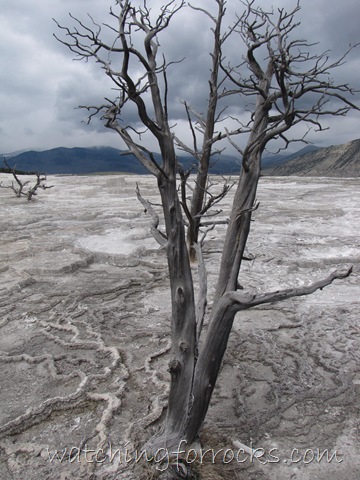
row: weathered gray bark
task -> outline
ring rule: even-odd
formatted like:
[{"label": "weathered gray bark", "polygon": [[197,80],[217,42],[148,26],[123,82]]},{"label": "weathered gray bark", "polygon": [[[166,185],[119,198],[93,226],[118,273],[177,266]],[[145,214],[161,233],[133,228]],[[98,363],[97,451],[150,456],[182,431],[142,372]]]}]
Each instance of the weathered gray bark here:
[{"label": "weathered gray bark", "polygon": [[[189,393],[192,387],[195,358],[196,336],[196,324],[195,305],[192,276],[185,238],[185,232],[181,206],[177,195],[175,162],[175,152],[172,160],[168,159],[164,169],[167,176],[159,175],[158,185],[162,201],[167,237],[167,254],[171,293],[172,315],[172,348],[169,369],[171,376],[171,383],[166,420],[164,424],[163,435],[167,438],[171,436],[181,436],[186,424],[190,398]],[[167,153],[173,149],[168,144]]]},{"label": "weathered gray bark", "polygon": [[[239,179],[233,202],[230,219],[227,230],[224,244],[219,275],[215,297],[215,301],[219,299],[227,290],[237,290],[238,277],[250,229],[252,211],[255,207],[256,199],[256,195],[261,169],[261,158],[264,147],[262,143],[263,132],[265,131],[268,125],[268,109],[263,96],[258,96],[255,111],[254,125],[248,143],[248,148],[243,157],[242,168]],[[262,81],[264,90],[268,92],[271,78]]]}]

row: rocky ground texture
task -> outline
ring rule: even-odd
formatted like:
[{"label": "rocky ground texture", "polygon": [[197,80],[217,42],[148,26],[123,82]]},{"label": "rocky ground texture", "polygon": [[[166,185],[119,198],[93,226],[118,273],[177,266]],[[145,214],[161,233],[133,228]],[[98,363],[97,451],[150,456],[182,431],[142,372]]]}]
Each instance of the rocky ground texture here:
[{"label": "rocky ground texture", "polygon": [[[158,427],[166,401],[169,378],[167,370],[170,344],[170,307],[165,253],[149,234],[150,219],[134,195],[137,181],[144,198],[158,203],[154,179],[147,176],[51,176],[47,182],[55,187],[41,192],[32,203],[15,197],[9,189],[0,189],[0,379],[0,478],[5,480],[154,479],[167,463],[134,462],[134,453]],[[353,275],[311,295],[238,313],[207,419],[200,435],[198,448],[209,451],[194,468],[204,479],[279,480],[358,480],[360,472],[360,324],[359,320],[360,204],[358,179],[275,177],[262,179],[259,190],[260,208],[256,211],[248,246],[251,261],[245,262],[239,281],[246,289],[261,292],[303,284],[324,277],[340,266],[354,264]],[[204,252],[209,276],[209,309],[219,263],[224,228],[220,226],[208,234]],[[221,206],[226,217],[231,202],[231,193]],[[0,174],[3,184],[11,184],[11,175]]]}]

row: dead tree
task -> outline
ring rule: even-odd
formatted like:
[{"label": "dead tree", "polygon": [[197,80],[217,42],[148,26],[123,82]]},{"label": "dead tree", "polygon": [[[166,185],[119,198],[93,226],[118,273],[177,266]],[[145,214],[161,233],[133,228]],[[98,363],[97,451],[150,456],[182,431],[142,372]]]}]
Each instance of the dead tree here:
[{"label": "dead tree", "polygon": [[12,173],[16,183],[16,185],[12,182],[11,186],[7,186],[0,184],[0,188],[8,188],[12,190],[19,199],[22,196],[26,196],[28,201],[31,201],[33,197],[37,195],[37,191],[39,188],[44,190],[46,189],[53,188],[53,186],[48,186],[42,183],[46,181],[46,176],[37,172],[35,173],[36,177],[36,181],[33,186],[29,186],[30,180],[24,181],[20,180],[18,172],[16,171],[16,167],[10,167],[4,158],[4,163],[9,172]]},{"label": "dead tree", "polygon": [[[294,16],[298,7],[290,15],[281,10],[277,14],[267,13],[253,7],[254,2],[247,2],[245,11],[231,31],[231,35],[238,33],[248,49],[243,64],[245,74],[228,65],[222,69],[234,84],[234,89],[225,92],[233,101],[241,95],[254,95],[255,105],[249,125],[240,128],[250,132],[248,143],[244,151],[239,150],[242,156],[242,166],[225,241],[217,287],[206,336],[199,346],[199,341],[204,305],[203,296],[196,305],[181,202],[182,189],[177,186],[177,161],[174,136],[170,125],[167,96],[168,92],[167,73],[170,64],[159,56],[159,38],[163,30],[169,27],[172,18],[184,5],[183,1],[176,6],[174,0],[161,7],[157,14],[149,9],[145,1],[141,7],[133,6],[131,0],[118,1],[110,13],[113,24],[99,25],[91,18],[91,26],[71,16],[76,25],[72,28],[57,25],[65,35],[60,41],[76,54],[79,59],[92,59],[101,65],[105,73],[113,82],[118,94],[116,99],[107,99],[102,106],[86,106],[90,114],[89,119],[100,113],[106,126],[116,132],[126,144],[129,150],[156,178],[161,199],[164,218],[172,311],[170,377],[170,390],[165,420],[158,435],[147,442],[147,450],[154,451],[160,447],[175,449],[182,440],[191,443],[197,435],[206,414],[236,313],[254,306],[309,294],[330,284],[333,280],[347,277],[352,269],[335,270],[327,277],[307,286],[260,294],[237,290],[239,272],[250,227],[251,214],[256,206],[255,198],[260,172],[261,156],[266,144],[273,138],[280,137],[287,143],[285,132],[293,125],[302,121],[310,121],[320,127],[318,117],[325,114],[344,115],[349,109],[358,107],[348,101],[346,95],[353,92],[347,85],[334,86],[326,75],[331,69],[341,65],[342,59],[334,63],[328,62],[326,56],[301,53],[307,49],[307,42],[289,39],[295,27]],[[134,106],[139,120],[156,139],[161,155],[161,162],[156,161],[154,154],[143,146],[133,125],[127,125],[124,110],[129,104]],[[318,99],[310,109],[296,105],[307,93],[318,95]],[[325,109],[325,100],[335,98],[342,106],[333,110]],[[255,58],[255,54],[263,49],[267,50],[265,68]],[[102,40],[102,28],[114,34],[114,41],[108,44]],[[301,65],[306,65],[306,73],[299,75],[292,65],[296,61]],[[158,219],[154,217],[153,227],[157,229]],[[230,141],[235,145],[233,137],[229,135]],[[206,275],[200,275],[204,283]]]}]

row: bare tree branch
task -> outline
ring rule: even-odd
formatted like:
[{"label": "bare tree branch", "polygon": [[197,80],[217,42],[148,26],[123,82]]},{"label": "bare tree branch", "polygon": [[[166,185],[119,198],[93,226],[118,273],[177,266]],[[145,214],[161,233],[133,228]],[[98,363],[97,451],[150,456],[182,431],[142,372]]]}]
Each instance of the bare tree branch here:
[{"label": "bare tree branch", "polygon": [[292,298],[298,296],[302,296],[311,294],[318,290],[321,290],[332,283],[336,279],[343,279],[348,277],[352,272],[353,267],[352,266],[341,269],[338,269],[334,271],[327,277],[304,287],[297,287],[261,294],[257,294],[253,295],[246,293],[236,291],[234,292],[227,292],[226,297],[231,307],[238,311],[254,307],[255,306],[267,303],[272,303]]},{"label": "bare tree branch", "polygon": [[[349,98],[358,92],[347,84],[335,84],[330,76],[331,71],[342,66],[350,53],[358,45],[351,45],[348,49],[338,60],[330,61],[327,52],[310,54],[309,50],[315,45],[301,39],[292,40],[290,37],[299,25],[294,19],[300,8],[299,1],[289,14],[283,9],[279,9],[277,19],[273,20],[274,12],[267,12],[260,8],[255,7],[253,1],[243,1],[246,9],[243,15],[237,21],[233,31],[238,33],[247,47],[247,56],[241,64],[234,67],[221,65],[229,80],[238,88],[237,92],[242,95],[259,95],[263,102],[262,108],[267,109],[269,113],[267,125],[257,135],[253,135],[245,150],[238,148],[233,140],[229,142],[243,155],[243,167],[247,168],[246,158],[254,148],[264,149],[268,142],[275,138],[283,138],[285,132],[298,123],[307,123],[315,126],[319,131],[324,129],[320,122],[320,117],[346,115],[350,109],[359,110],[359,106]],[[255,55],[261,46],[265,46],[268,50],[267,67],[263,67]],[[311,97],[315,99],[313,104],[304,109],[302,99]],[[223,95],[236,95],[236,89],[225,91]],[[246,66],[253,75],[245,76],[242,70]],[[254,129],[258,130],[254,116],[252,120]],[[276,110],[276,115],[269,114],[271,110]],[[300,68],[303,63],[306,69]],[[328,100],[333,100],[331,106]]]},{"label": "bare tree branch", "polygon": [[36,181],[34,185],[26,190],[25,189],[29,184],[31,180],[24,181],[20,180],[16,170],[16,166],[12,167],[11,168],[4,157],[4,163],[7,168],[14,178],[18,186],[16,187],[13,181],[11,186],[2,185],[0,182],[0,188],[8,188],[12,189],[17,197],[26,196],[28,201],[31,201],[33,196],[37,195],[37,190],[40,188],[44,190],[49,189],[54,187],[52,186],[48,186],[42,183],[46,181],[46,176],[37,172],[35,173],[36,177]]}]

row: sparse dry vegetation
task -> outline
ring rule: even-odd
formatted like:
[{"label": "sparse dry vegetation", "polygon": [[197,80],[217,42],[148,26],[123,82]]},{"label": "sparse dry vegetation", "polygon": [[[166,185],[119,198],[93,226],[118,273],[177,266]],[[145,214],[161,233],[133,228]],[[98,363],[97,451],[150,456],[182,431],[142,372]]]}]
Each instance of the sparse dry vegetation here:
[{"label": "sparse dry vegetation", "polygon": [[31,180],[23,180],[19,177],[23,173],[16,171],[16,166],[12,167],[11,168],[7,161],[4,158],[4,163],[6,168],[9,173],[11,173],[14,179],[11,183],[11,185],[7,185],[0,181],[0,188],[4,188],[11,189],[15,193],[16,197],[20,198],[23,196],[25,196],[29,202],[37,195],[39,189],[45,190],[48,189],[53,188],[53,186],[49,186],[44,183],[47,180],[46,175],[37,172],[33,174],[36,176],[35,184],[34,182],[31,186]]}]

